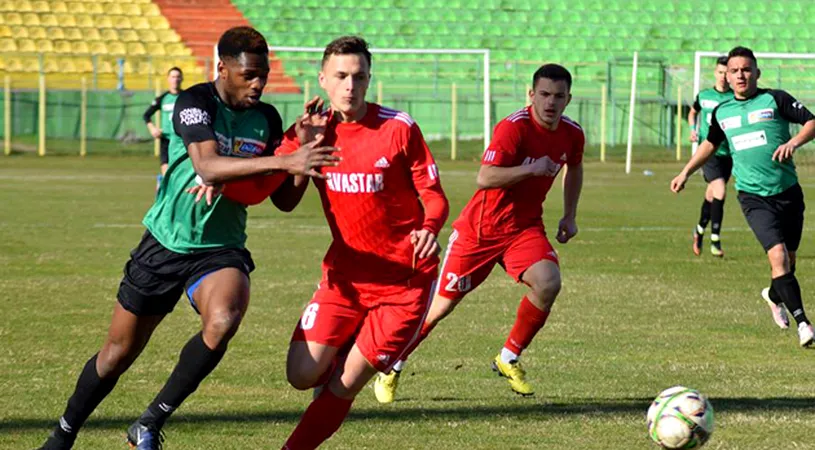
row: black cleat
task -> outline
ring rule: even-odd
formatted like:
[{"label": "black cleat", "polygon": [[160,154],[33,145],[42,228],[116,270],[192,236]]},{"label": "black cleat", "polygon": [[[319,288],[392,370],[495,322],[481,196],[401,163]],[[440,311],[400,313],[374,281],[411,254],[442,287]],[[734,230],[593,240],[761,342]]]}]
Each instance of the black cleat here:
[{"label": "black cleat", "polygon": [[136,450],[162,450],[163,447],[164,437],[163,433],[153,425],[145,425],[137,421],[128,429],[127,436],[127,441],[131,449]]}]

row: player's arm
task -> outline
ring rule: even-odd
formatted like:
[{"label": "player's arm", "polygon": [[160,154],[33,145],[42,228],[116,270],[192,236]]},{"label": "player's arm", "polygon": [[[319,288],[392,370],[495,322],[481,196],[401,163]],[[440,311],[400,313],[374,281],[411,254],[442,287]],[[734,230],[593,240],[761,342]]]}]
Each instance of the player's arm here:
[{"label": "player's arm", "polygon": [[781,162],[792,157],[796,149],[806,144],[815,138],[815,117],[803,104],[799,102],[788,93],[780,90],[774,90],[770,93],[775,98],[779,113],[782,118],[790,122],[799,124],[803,126],[799,132],[787,142],[778,147],[772,155],[772,159]]},{"label": "player's arm", "polygon": [[696,151],[681,172],[671,182],[671,191],[678,193],[683,189],[687,179],[707,161],[715,152],[718,147],[726,138],[726,137],[718,122],[716,116],[717,108],[712,111],[711,124],[706,140],[700,144]]},{"label": "player's arm", "polygon": [[698,93],[694,102],[689,111],[687,119],[688,120],[688,124],[691,130],[690,139],[691,142],[697,142],[698,138],[697,118],[698,114],[701,110],[701,106],[699,102],[699,98]]},{"label": "player's arm", "polygon": [[480,189],[501,188],[510,186],[534,176],[555,176],[561,167],[560,164],[556,164],[548,157],[540,158],[532,164],[516,165],[515,159],[521,140],[520,130],[513,122],[501,122],[495,127],[493,139],[482,157],[482,163],[477,176],[477,184]]},{"label": "player's arm", "polygon": [[308,186],[308,178],[304,176],[289,175],[286,179],[275,191],[271,196],[272,203],[281,211],[286,212],[292,212],[300,202]]},{"label": "player's arm", "polygon": [[412,182],[424,207],[424,221],[420,230],[415,230],[410,234],[414,245],[414,254],[419,258],[425,258],[438,252],[440,248],[436,238],[447,220],[449,213],[449,203],[440,183],[438,168],[418,126],[414,123],[409,130],[408,142],[406,150],[410,166]]},{"label": "player's arm", "polygon": [[166,92],[157,97],[156,98],[145,111],[143,115],[143,119],[151,135],[155,138],[161,138],[162,132],[156,125],[152,123],[152,117],[155,113],[161,109],[161,103]]}]

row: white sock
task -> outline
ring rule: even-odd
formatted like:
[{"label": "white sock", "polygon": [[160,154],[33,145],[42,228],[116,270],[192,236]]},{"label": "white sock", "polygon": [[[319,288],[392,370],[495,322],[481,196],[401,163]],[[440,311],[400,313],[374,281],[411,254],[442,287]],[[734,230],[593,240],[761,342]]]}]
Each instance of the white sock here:
[{"label": "white sock", "polygon": [[502,362],[505,363],[509,363],[513,361],[516,361],[521,357],[512,351],[504,347],[501,351],[500,357]]},{"label": "white sock", "polygon": [[401,360],[398,360],[394,365],[392,369],[395,371],[399,372],[402,371],[405,362]]},{"label": "white sock", "polygon": [[705,229],[703,228],[698,224],[697,225],[697,233],[701,235],[705,235],[704,234]]},{"label": "white sock", "polygon": [[711,234],[711,241],[714,242],[720,241],[720,236],[717,234]]}]

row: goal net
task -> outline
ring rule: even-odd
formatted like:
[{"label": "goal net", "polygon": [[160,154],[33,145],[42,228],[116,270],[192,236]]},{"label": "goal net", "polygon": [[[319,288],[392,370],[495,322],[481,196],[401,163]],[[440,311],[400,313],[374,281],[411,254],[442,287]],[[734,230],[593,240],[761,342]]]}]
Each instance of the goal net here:
[{"label": "goal net", "polygon": [[[441,141],[433,147],[437,157],[445,157],[453,141],[472,140],[478,143],[459,149],[458,158],[477,158],[489,142],[492,120],[490,82],[490,52],[483,49],[398,49],[372,48],[372,77],[366,100],[407,112],[416,120],[428,141]],[[326,97],[317,80],[324,49],[315,47],[270,47],[270,60],[271,70],[267,87],[268,99],[277,107],[286,123],[292,123],[302,111],[304,100],[317,95]],[[478,155],[469,155],[477,150]]]}]

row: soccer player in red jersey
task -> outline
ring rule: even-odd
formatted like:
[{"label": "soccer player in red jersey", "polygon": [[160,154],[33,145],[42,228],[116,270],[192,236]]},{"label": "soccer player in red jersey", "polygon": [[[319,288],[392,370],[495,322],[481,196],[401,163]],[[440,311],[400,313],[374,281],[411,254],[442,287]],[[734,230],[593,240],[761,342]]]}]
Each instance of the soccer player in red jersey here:
[{"label": "soccer player in red jersey", "polygon": [[[333,240],[323,261],[323,278],[294,330],[287,360],[287,379],[296,389],[320,388],[283,448],[290,450],[314,449],[329,438],[343,422],[356,395],[377,372],[388,372],[419,334],[433,295],[439,260],[436,236],[447,218],[449,207],[440,183],[437,167],[418,126],[408,114],[364,101],[370,78],[371,55],[363,39],[347,35],[334,41],[325,49],[319,81],[331,102],[322,142],[340,149],[341,163],[321,173],[326,179],[315,179]],[[292,127],[285,135],[280,151],[284,153],[299,147],[297,135]]]},{"label": "soccer player in red jersey", "polygon": [[[547,238],[542,219],[544,200],[562,166],[567,166],[563,177],[564,195],[564,215],[559,223],[556,239],[565,244],[577,233],[576,216],[583,175],[582,163],[584,136],[581,126],[562,114],[570,101],[571,74],[564,67],[554,64],[541,66],[534,74],[532,88],[529,92],[531,105],[508,116],[496,126],[491,143],[484,153],[477,179],[478,189],[459,217],[454,223],[432,306],[415,347],[439,322],[451,312],[465,295],[484,281],[496,263],[500,264],[512,278],[527,285],[530,289],[521,301],[515,322],[502,350],[492,363],[493,369],[508,380],[513,391],[522,395],[532,395],[534,390],[525,379],[525,373],[519,362],[520,355],[544,325],[561,287],[561,278],[557,254]],[[403,361],[399,361],[390,373],[383,371],[376,380],[375,391],[378,400],[384,404],[393,401]]]}]

